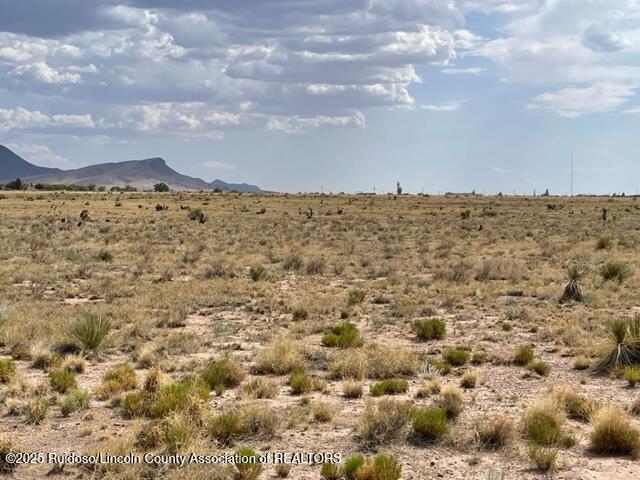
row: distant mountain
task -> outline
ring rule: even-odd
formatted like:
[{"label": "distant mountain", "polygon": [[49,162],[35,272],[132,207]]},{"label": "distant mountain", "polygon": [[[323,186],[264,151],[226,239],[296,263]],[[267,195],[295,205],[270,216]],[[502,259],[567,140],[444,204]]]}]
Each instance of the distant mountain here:
[{"label": "distant mountain", "polygon": [[224,191],[261,192],[260,188],[254,185],[244,184],[230,184],[217,179],[209,183],[199,178],[183,175],[170,168],[162,158],[152,158],[140,160],[98,164],[71,170],[64,170],[39,167],[29,163],[16,155],[5,147],[0,146],[0,184],[18,177],[27,183],[72,184],[78,185],[119,186],[131,185],[139,189],[152,190],[155,183],[165,182],[171,188],[175,190],[211,190],[217,188]]},{"label": "distant mountain", "polygon": [[27,177],[23,180],[30,182],[87,185],[121,186],[130,185],[140,189],[153,189],[154,184],[162,182],[166,183],[174,190],[207,190],[211,188],[208,183],[201,179],[182,175],[167,166],[163,158],[149,158],[151,159],[129,161],[114,163],[108,163],[93,165],[77,169],[61,171],[56,173]]},{"label": "distant mountain", "polygon": [[60,169],[36,166],[28,162],[4,146],[0,144],[0,183],[3,180],[13,180],[18,177],[24,177],[44,174],[60,172]]},{"label": "distant mountain", "polygon": [[209,183],[210,188],[223,190],[224,191],[252,192],[256,193],[263,192],[258,186],[250,184],[244,183],[237,184],[235,183],[228,183],[218,179],[216,179]]}]

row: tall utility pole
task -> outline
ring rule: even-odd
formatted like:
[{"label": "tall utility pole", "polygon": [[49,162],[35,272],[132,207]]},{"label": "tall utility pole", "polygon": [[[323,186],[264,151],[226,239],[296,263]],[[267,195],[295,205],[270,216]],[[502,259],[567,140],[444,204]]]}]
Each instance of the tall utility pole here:
[{"label": "tall utility pole", "polygon": [[574,157],[572,152],[571,157],[571,197],[573,197],[574,191]]}]

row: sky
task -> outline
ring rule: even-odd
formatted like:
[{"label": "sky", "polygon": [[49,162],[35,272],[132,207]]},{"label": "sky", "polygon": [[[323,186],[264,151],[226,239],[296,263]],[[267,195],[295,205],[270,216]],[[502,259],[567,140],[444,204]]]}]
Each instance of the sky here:
[{"label": "sky", "polygon": [[573,154],[575,193],[638,193],[640,181],[640,0],[181,0],[0,0],[0,142],[33,163],[67,169],[97,163],[162,156],[177,171],[202,178],[253,183],[274,191],[390,192],[399,180],[406,192],[540,193],[548,188],[553,194],[569,194]]}]

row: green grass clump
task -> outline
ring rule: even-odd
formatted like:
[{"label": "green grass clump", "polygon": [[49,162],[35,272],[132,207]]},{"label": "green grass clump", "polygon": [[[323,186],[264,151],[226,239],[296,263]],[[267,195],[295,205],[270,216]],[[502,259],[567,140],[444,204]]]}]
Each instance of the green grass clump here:
[{"label": "green grass clump", "polygon": [[300,395],[308,393],[312,390],[314,385],[313,378],[304,372],[299,370],[291,373],[289,378],[288,383],[291,388],[292,394],[296,395]]},{"label": "green grass clump", "polygon": [[631,387],[636,387],[635,386],[640,380],[640,366],[626,366],[624,370],[624,377],[627,381]]},{"label": "green grass clump", "polygon": [[49,408],[49,403],[46,399],[42,397],[38,397],[28,402],[25,409],[25,415],[27,423],[37,425],[42,423],[46,418]]},{"label": "green grass clump", "polygon": [[210,436],[221,445],[225,446],[230,445],[239,440],[248,439],[269,439],[273,437],[277,430],[282,419],[271,409],[259,404],[245,404],[238,408],[229,409],[210,419],[207,425],[207,430]]},{"label": "green grass clump", "polygon": [[555,401],[551,400],[545,400],[537,403],[531,406],[525,411],[523,419],[526,435],[529,441],[533,444],[541,446],[549,446],[561,443],[565,443],[565,438],[562,431],[563,424],[565,419],[559,404]]},{"label": "green grass clump", "polygon": [[61,412],[64,417],[68,416],[76,411],[88,408],[89,403],[90,399],[90,395],[88,391],[79,389],[75,389],[69,391],[66,396],[62,399],[61,406]]},{"label": "green grass clump", "polygon": [[611,281],[615,280],[622,284],[625,280],[631,276],[632,271],[630,266],[622,262],[614,261],[610,261],[601,266],[599,272],[602,278],[607,281]]},{"label": "green grass clump", "polygon": [[14,360],[10,358],[2,358],[0,361],[0,383],[8,383],[15,377],[16,371],[16,365]]},{"label": "green grass clump", "polygon": [[446,362],[453,366],[461,366],[467,363],[470,357],[470,353],[467,351],[460,348],[447,348],[443,353],[443,357]]},{"label": "green grass clump", "polygon": [[132,391],[124,395],[121,401],[121,406],[123,414],[126,418],[135,418],[142,417],[147,411],[147,398],[142,391]]},{"label": "green grass clump", "polygon": [[534,372],[541,376],[548,376],[550,370],[550,366],[545,362],[541,360],[535,360],[528,363],[525,367],[526,369]]},{"label": "green grass clump", "polygon": [[403,430],[411,416],[412,409],[410,404],[386,399],[382,399],[375,403],[368,403],[364,412],[361,416],[359,422],[359,435],[364,445],[369,447],[376,446],[386,443],[398,437]]},{"label": "green grass clump", "polygon": [[159,418],[165,417],[171,413],[191,410],[209,398],[209,391],[208,386],[204,381],[197,379],[189,379],[184,381],[168,383],[164,385],[159,389],[149,407],[149,412],[152,417]]},{"label": "green grass clump", "polygon": [[349,290],[348,297],[348,304],[351,305],[359,304],[363,302],[366,296],[366,295],[365,291],[357,288],[356,288]]},{"label": "green grass clump", "polygon": [[516,349],[513,360],[515,364],[524,366],[528,364],[533,361],[534,357],[534,353],[533,348],[527,345],[522,345]]},{"label": "green grass clump", "polygon": [[324,334],[321,340],[322,344],[327,347],[340,348],[349,348],[362,346],[363,342],[357,327],[353,324],[349,322],[345,322],[332,328],[331,331]]},{"label": "green grass clump", "polygon": [[261,281],[266,279],[268,273],[266,267],[260,264],[250,266],[249,274],[251,279],[255,282]]},{"label": "green grass clump", "polygon": [[234,464],[237,470],[237,476],[238,480],[254,480],[259,477],[263,470],[262,464],[260,463],[258,454],[252,449],[248,447],[241,447],[234,453],[242,459],[239,463]]},{"label": "green grass clump", "polygon": [[57,368],[49,371],[49,380],[51,388],[55,391],[59,393],[65,393],[70,390],[76,388],[77,384],[75,377],[71,372],[65,369],[61,368]]},{"label": "green grass clump", "polygon": [[592,422],[593,428],[590,439],[591,444],[591,448],[595,453],[607,455],[628,456],[636,458],[640,455],[640,431],[634,426],[632,421],[626,413],[617,407],[604,407],[594,415]]},{"label": "green grass clump", "polygon": [[14,454],[19,453],[19,449],[17,447],[10,439],[0,435],[0,474],[10,474],[15,471],[15,470],[18,465],[15,461],[10,461],[6,458],[8,454]]},{"label": "green grass clump", "polygon": [[341,469],[334,465],[330,464],[324,464],[321,470],[321,477],[325,480],[337,480],[342,478],[346,480],[399,480],[401,473],[401,465],[396,461],[394,457],[388,454],[380,453],[374,457],[366,459],[363,455],[357,454],[350,455],[345,461]]},{"label": "green grass clump", "polygon": [[279,385],[273,381],[263,378],[255,378],[241,387],[242,395],[249,398],[256,399],[268,399],[275,398],[279,391]]},{"label": "green grass clump", "polygon": [[547,448],[543,448],[538,445],[533,444],[528,447],[527,454],[532,463],[539,472],[550,473],[556,470],[557,451]]},{"label": "green grass clump", "polygon": [[110,321],[94,314],[89,313],[80,318],[72,327],[69,333],[72,340],[78,343],[82,350],[97,355],[103,349],[111,331],[111,326]]},{"label": "green grass clump", "polygon": [[227,388],[232,388],[237,386],[242,382],[244,375],[240,368],[235,362],[225,359],[217,361],[210,361],[205,367],[202,373],[203,380],[208,384],[209,388],[219,393],[223,391]]},{"label": "green grass clump", "polygon": [[446,328],[444,321],[438,318],[433,317],[427,319],[414,321],[412,327],[419,339],[424,340],[439,340],[445,338]]},{"label": "green grass clump", "polygon": [[114,366],[106,372],[103,378],[103,381],[97,392],[98,398],[102,399],[106,399],[123,392],[135,389],[137,386],[137,377],[134,369],[129,363],[123,363]]},{"label": "green grass clump", "polygon": [[612,245],[612,242],[611,237],[607,236],[602,236],[597,239],[596,244],[596,249],[599,250],[609,249]]},{"label": "green grass clump", "polygon": [[360,467],[362,467],[365,463],[365,457],[360,454],[352,454],[346,458],[342,467],[342,473],[347,480],[354,480],[356,477],[356,473]]},{"label": "green grass clump", "polygon": [[408,390],[408,383],[406,380],[397,378],[393,378],[382,380],[371,385],[370,390],[372,396],[393,395],[397,394],[404,393]]},{"label": "green grass clump", "polygon": [[446,412],[441,408],[437,407],[418,408],[413,412],[412,419],[412,431],[416,438],[426,441],[436,441],[448,432],[448,421]]}]

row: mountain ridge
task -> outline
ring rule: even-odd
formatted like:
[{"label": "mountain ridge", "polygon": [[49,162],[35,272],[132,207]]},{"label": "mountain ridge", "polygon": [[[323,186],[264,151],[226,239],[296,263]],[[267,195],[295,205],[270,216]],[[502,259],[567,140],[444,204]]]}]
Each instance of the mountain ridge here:
[{"label": "mountain ridge", "polygon": [[175,190],[206,190],[219,189],[225,191],[233,190],[237,191],[258,193],[263,191],[257,186],[245,183],[233,184],[216,179],[211,182],[207,182],[201,178],[184,175],[170,168],[162,157],[153,157],[141,160],[133,160],[95,164],[75,169],[65,170],[38,166],[30,163],[19,156],[6,147],[0,145],[0,183],[5,183],[18,177],[27,183],[72,184],[77,185],[96,185],[108,187],[129,185],[144,190],[152,190],[155,183],[165,183]]}]

